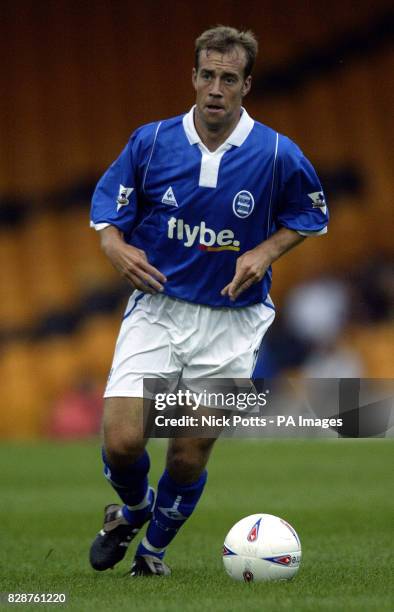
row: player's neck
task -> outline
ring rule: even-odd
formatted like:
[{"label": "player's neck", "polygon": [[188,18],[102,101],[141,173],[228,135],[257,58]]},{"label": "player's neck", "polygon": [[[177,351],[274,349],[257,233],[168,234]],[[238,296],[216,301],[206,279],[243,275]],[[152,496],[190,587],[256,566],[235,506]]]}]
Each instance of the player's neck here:
[{"label": "player's neck", "polygon": [[208,149],[209,151],[213,152],[221,146],[227,139],[234,130],[240,119],[240,115],[235,117],[231,123],[223,127],[209,126],[200,118],[197,108],[194,114],[194,122],[196,130],[203,143]]}]

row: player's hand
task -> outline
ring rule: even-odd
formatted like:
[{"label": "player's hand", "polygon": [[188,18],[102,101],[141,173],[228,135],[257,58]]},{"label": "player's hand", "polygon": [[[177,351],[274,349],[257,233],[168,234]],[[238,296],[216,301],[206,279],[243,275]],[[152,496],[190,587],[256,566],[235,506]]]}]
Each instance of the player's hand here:
[{"label": "player's hand", "polygon": [[261,250],[257,247],[254,249],[246,252],[237,259],[235,274],[231,282],[224,287],[221,291],[222,296],[228,296],[231,301],[235,301],[242,293],[254,284],[260,281],[263,277],[270,263],[262,254]]},{"label": "player's hand", "polygon": [[246,252],[237,259],[235,274],[231,282],[222,289],[221,294],[223,296],[227,295],[233,301],[237,299],[239,295],[254,284],[260,281],[271,264],[288,251],[305,240],[305,236],[300,235],[297,231],[282,227],[278,231],[273,234],[267,239],[253,249]]},{"label": "player's hand", "polygon": [[[102,238],[102,247],[107,256],[117,271],[135,288],[144,292],[152,294],[163,291],[163,284],[167,279],[162,273],[149,263],[145,252],[124,242],[122,238],[114,232],[107,232],[107,235]],[[106,230],[101,231],[106,232]]]}]

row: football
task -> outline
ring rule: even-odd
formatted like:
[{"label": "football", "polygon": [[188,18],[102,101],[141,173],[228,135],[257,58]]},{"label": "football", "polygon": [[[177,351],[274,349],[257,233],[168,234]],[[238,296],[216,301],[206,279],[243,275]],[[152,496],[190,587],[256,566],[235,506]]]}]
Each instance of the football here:
[{"label": "football", "polygon": [[299,537],[293,527],[286,521],[276,516],[268,514],[255,514],[246,517],[237,522],[230,530],[225,539],[223,547],[223,561],[225,569],[228,575],[235,580],[248,582],[259,581],[291,580],[298,571],[301,559],[301,545]]}]

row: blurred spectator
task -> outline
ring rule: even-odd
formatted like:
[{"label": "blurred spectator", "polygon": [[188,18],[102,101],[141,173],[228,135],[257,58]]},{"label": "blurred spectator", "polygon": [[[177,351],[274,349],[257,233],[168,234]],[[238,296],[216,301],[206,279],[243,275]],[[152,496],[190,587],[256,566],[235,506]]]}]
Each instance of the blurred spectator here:
[{"label": "blurred spectator", "polygon": [[337,344],[333,344],[329,346],[319,348],[311,352],[308,358],[302,368],[302,375],[308,378],[361,378],[364,373],[364,367],[361,358],[354,349]]},{"label": "blurred spectator", "polygon": [[292,370],[302,367],[303,375],[309,377],[359,377],[363,375],[363,366],[361,358],[355,350],[341,345],[341,336],[350,318],[350,293],[347,285],[339,279],[324,278],[299,285],[290,292],[284,305],[282,320],[268,337],[259,356],[255,372],[256,378],[273,377],[286,370]]},{"label": "blurred spectator", "polygon": [[350,313],[350,297],[347,285],[340,280],[327,278],[299,286],[290,295],[285,308],[285,316],[289,327],[297,337],[298,335],[308,342],[311,348],[302,368],[302,374],[307,377],[320,378],[355,378],[363,376],[363,367],[361,359],[355,350],[341,345],[341,335],[349,319]]},{"label": "blurred spectator", "polygon": [[387,320],[393,319],[394,299],[394,267],[393,262],[384,255],[380,254],[375,256],[372,260],[368,260],[359,265],[351,275],[354,290],[352,298],[352,312],[354,313],[356,320],[363,323],[368,322],[381,322]]},{"label": "blurred spectator", "polygon": [[349,296],[347,288],[341,281],[334,279],[322,279],[300,285],[290,292],[284,307],[284,315],[287,325],[294,335],[299,337],[313,346],[329,343],[336,338],[346,324],[349,312]]}]

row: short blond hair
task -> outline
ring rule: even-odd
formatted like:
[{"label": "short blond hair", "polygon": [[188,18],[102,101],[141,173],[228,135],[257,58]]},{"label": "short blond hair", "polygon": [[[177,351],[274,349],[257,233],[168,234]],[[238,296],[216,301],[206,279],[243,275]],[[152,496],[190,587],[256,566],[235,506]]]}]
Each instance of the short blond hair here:
[{"label": "short blond hair", "polygon": [[242,47],[245,51],[247,60],[244,72],[245,78],[251,74],[254,65],[258,50],[258,42],[253,32],[249,30],[245,31],[240,31],[234,28],[227,26],[218,25],[203,32],[195,41],[195,69],[198,70],[200,53],[203,50],[213,50],[221,53],[225,53],[232,50],[236,46]]}]

